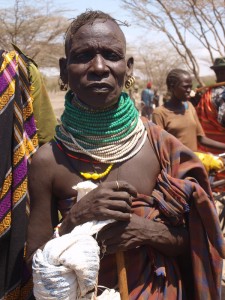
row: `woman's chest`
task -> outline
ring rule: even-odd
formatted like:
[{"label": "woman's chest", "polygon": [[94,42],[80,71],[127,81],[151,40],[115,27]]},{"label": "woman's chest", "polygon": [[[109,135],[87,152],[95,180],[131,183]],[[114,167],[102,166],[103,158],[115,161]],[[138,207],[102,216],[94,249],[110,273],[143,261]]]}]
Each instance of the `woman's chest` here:
[{"label": "woman's chest", "polygon": [[109,172],[105,172],[110,164],[101,164],[90,162],[83,162],[79,160],[68,159],[64,157],[65,162],[56,169],[53,187],[53,193],[58,202],[65,203],[61,206],[69,206],[76,201],[77,192],[74,188],[78,183],[87,180],[80,173],[86,173],[91,174],[95,173],[101,176],[101,174],[106,173],[100,180],[91,180],[98,185],[106,181],[127,181],[136,188],[137,192],[142,194],[151,195],[153,189],[160,171],[160,165],[158,159],[148,141],[134,157],[126,161],[113,164]]},{"label": "woman's chest", "polygon": [[191,130],[192,132],[193,130],[195,131],[197,126],[196,121],[191,111],[189,110],[188,110],[183,113],[170,112],[165,118],[165,130],[174,135],[175,136],[177,136],[177,134],[182,133],[182,134]]}]

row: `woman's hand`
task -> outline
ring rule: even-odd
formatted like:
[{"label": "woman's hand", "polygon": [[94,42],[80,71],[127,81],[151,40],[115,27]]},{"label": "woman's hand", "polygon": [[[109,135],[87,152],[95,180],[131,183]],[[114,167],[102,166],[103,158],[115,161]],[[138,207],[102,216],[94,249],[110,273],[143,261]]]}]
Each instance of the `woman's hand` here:
[{"label": "woman's hand", "polygon": [[129,249],[136,248],[143,245],[147,245],[167,256],[175,256],[186,253],[187,249],[189,249],[189,238],[187,229],[183,227],[169,227],[162,223],[151,220],[132,214],[131,219],[127,222],[116,222],[109,224],[102,229],[98,234],[97,238],[100,246],[104,249],[104,253],[108,254],[117,252],[118,251],[125,251]]},{"label": "woman's hand", "polygon": [[97,220],[103,220],[114,219],[118,221],[129,221],[131,214],[132,197],[136,197],[137,193],[136,189],[131,185],[124,181],[115,181],[109,182],[102,183],[96,188],[91,191],[83,197],[72,207],[64,221],[60,229],[60,235],[70,232],[75,226],[82,224],[88,221]]},{"label": "woman's hand", "polygon": [[[112,223],[105,226],[98,234],[97,238],[100,245],[104,245],[105,250],[108,254],[117,252],[119,250],[124,251],[129,249],[134,248],[146,243],[146,238],[145,231],[146,221],[145,219],[134,214],[133,214],[129,221],[125,222],[120,222],[122,221]],[[152,221],[147,220],[148,223]]]}]

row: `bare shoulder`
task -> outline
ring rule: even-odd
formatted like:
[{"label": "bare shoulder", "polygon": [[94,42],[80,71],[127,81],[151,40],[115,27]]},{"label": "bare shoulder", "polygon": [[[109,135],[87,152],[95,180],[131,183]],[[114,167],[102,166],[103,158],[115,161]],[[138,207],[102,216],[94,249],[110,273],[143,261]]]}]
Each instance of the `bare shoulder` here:
[{"label": "bare shoulder", "polygon": [[31,162],[31,166],[48,166],[48,165],[53,163],[54,160],[55,162],[53,151],[51,142],[49,142],[40,147],[37,151],[33,156]]},{"label": "bare shoulder", "polygon": [[30,181],[35,180],[36,180],[38,177],[40,182],[41,178],[45,178],[46,183],[49,179],[51,181],[54,176],[54,172],[56,163],[54,156],[52,144],[50,143],[46,143],[38,149],[36,153],[32,156],[31,163],[29,167],[29,171],[28,175]]}]

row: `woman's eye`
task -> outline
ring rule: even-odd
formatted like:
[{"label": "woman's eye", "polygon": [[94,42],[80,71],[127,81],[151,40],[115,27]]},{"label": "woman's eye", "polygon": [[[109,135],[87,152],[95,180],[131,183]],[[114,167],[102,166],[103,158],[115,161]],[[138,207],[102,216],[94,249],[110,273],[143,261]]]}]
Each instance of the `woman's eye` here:
[{"label": "woman's eye", "polygon": [[83,53],[74,54],[72,57],[72,61],[76,63],[85,63],[91,60],[93,57],[92,53],[88,52],[81,52]]},{"label": "woman's eye", "polygon": [[105,51],[104,54],[104,58],[108,60],[115,61],[117,61],[121,59],[119,55],[117,53],[108,51]]}]

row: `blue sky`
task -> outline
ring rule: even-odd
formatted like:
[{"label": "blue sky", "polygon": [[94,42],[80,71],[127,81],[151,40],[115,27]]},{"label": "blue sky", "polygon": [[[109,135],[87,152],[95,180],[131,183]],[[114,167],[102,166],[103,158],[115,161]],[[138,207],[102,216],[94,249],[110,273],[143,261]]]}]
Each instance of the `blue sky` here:
[{"label": "blue sky", "polygon": [[60,8],[64,8],[70,10],[66,14],[67,16],[72,18],[77,15],[83,12],[87,9],[101,10],[112,15],[116,19],[120,21],[127,21],[130,26],[123,26],[120,28],[124,31],[127,41],[131,43],[135,41],[137,37],[145,34],[144,29],[139,28],[132,23],[132,18],[130,14],[129,15],[123,7],[122,9],[122,2],[119,0],[66,0],[62,1],[58,0],[53,1],[54,5]]},{"label": "blue sky", "polygon": [[[77,15],[85,11],[86,9],[91,8],[97,10],[101,10],[108,13],[118,20],[122,21],[126,21],[131,26],[122,26],[121,28],[125,34],[127,41],[129,45],[135,44],[136,45],[141,41],[149,40],[153,42],[156,42],[164,39],[163,35],[158,32],[152,32],[140,27],[135,25],[132,21],[132,17],[130,13],[122,6],[121,0],[66,0],[62,1],[58,0],[54,0],[54,4],[60,8],[64,8],[72,11],[66,13],[68,17],[72,18]],[[214,74],[209,68],[208,64],[206,62],[200,63],[200,74],[209,74],[213,75]],[[200,49],[200,58],[203,54],[203,49]]]},{"label": "blue sky", "polygon": [[[61,9],[65,10],[65,16],[69,18],[73,18],[87,9],[101,10],[112,15],[116,19],[120,21],[126,21],[131,26],[122,26],[121,28],[125,34],[128,43],[134,43],[139,36],[143,36],[147,33],[145,30],[132,24],[132,19],[130,13],[129,15],[123,7],[122,9],[122,2],[119,0],[51,0],[52,5],[54,8]],[[14,0],[0,0],[0,7],[4,8],[13,6],[15,2]],[[34,1],[26,0],[25,2],[33,6],[35,5]],[[46,2],[50,2],[49,0],[45,0]]]},{"label": "blue sky", "polygon": [[[56,9],[65,10],[64,15],[69,18],[73,18],[87,9],[101,10],[112,15],[116,19],[123,22],[126,21],[131,26],[122,26],[121,28],[125,34],[127,41],[130,46],[135,45],[137,46],[140,42],[140,38],[142,43],[146,40],[149,40],[153,42],[156,42],[163,39],[159,33],[154,33],[142,28],[135,25],[132,21],[132,17],[130,13],[123,8],[121,0],[51,0],[52,5]],[[205,74],[205,73],[213,75],[213,72],[209,68],[207,63],[202,63],[204,64],[200,64],[201,70],[200,74]],[[0,0],[0,7],[9,7],[14,5],[15,0]],[[35,5],[35,1],[27,0],[25,2],[33,6]],[[41,0],[49,3],[50,0]],[[202,51],[204,49],[201,49],[201,55],[203,54]],[[21,2],[24,0],[20,0]]]}]

